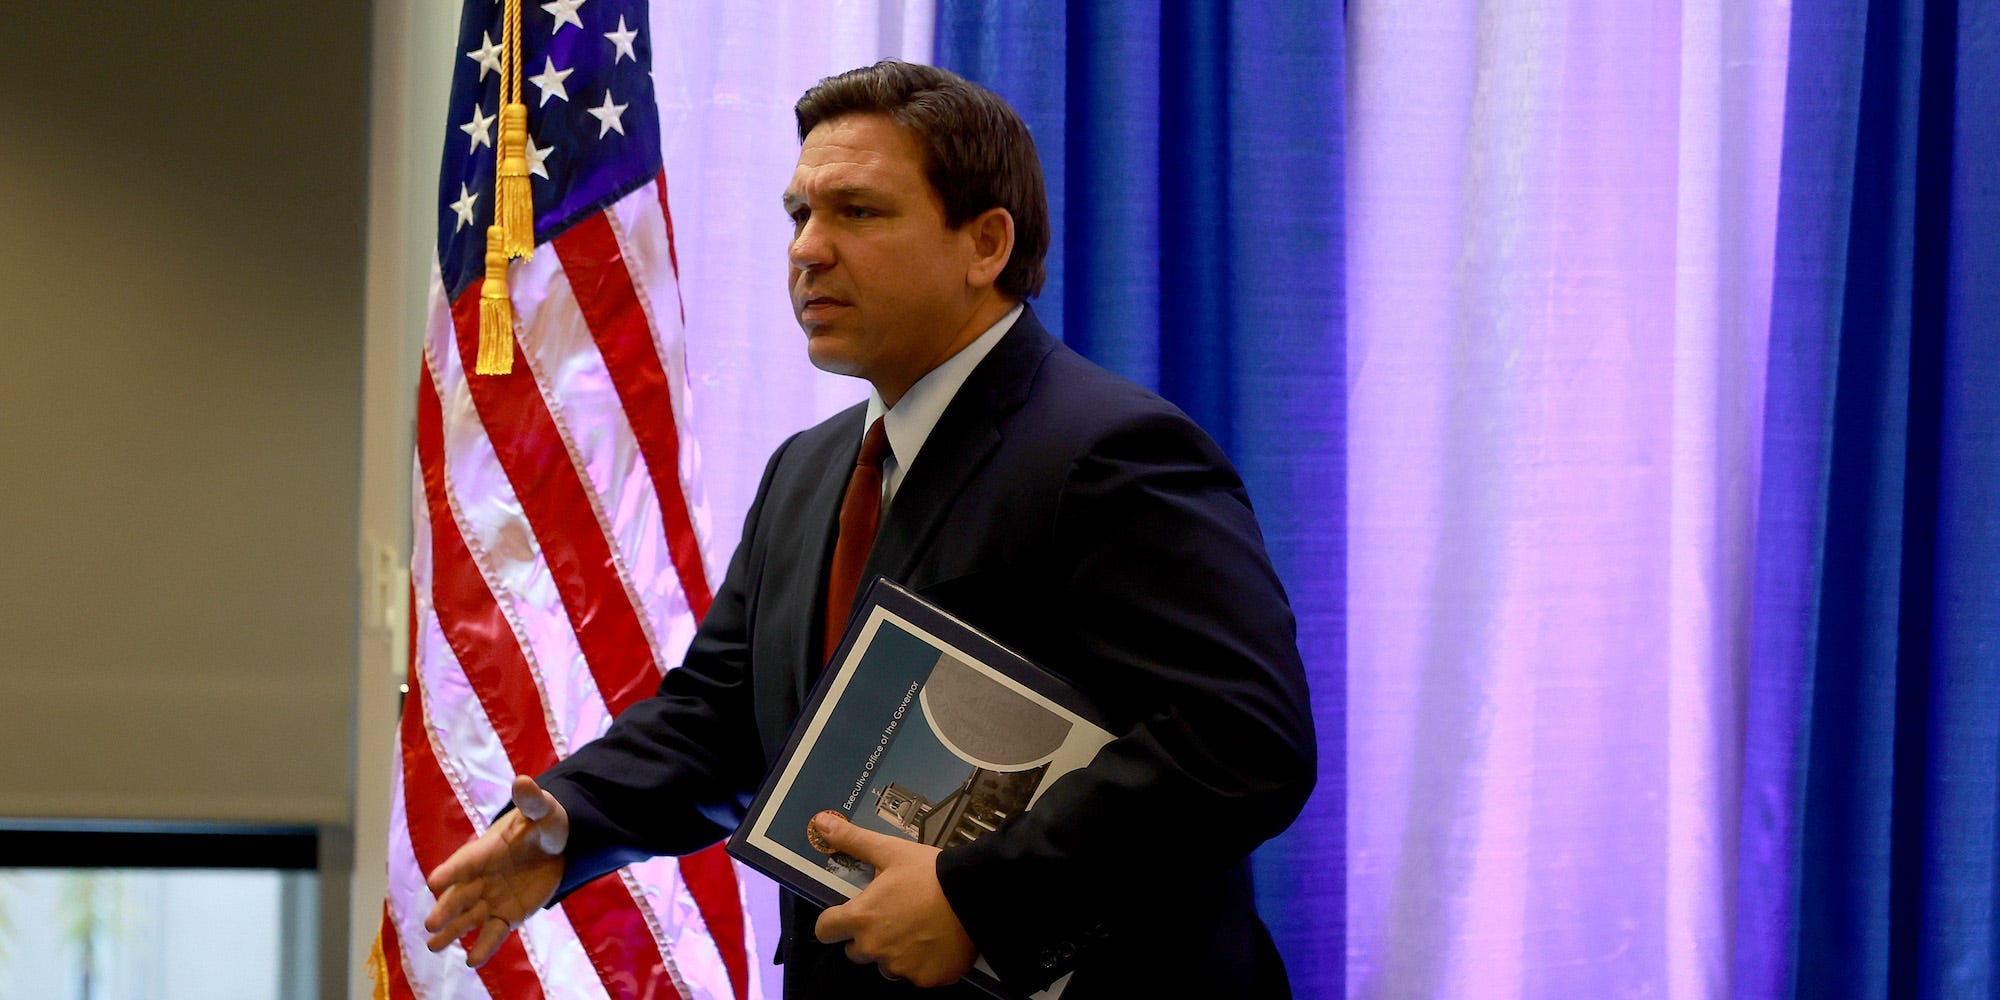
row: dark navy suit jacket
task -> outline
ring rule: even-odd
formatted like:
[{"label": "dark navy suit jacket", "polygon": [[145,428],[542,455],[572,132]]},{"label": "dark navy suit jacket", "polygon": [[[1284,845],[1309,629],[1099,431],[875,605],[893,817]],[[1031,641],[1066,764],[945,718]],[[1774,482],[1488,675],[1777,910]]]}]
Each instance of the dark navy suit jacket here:
[{"label": "dark navy suit jacket", "polygon": [[[1089,363],[1053,339],[1028,309],[969,377],[903,475],[863,574],[899,580],[1066,679],[1093,701],[1118,735],[1093,764],[1052,784],[1032,811],[1012,817],[994,834],[940,855],[938,878],[957,915],[1003,981],[1034,989],[1073,969],[1067,998],[1287,995],[1283,967],[1254,909],[1246,855],[1294,819],[1315,781],[1315,742],[1292,616],[1236,471],[1214,443],[1170,403]],[[820,667],[822,604],[839,503],[863,432],[859,405],[787,440],[771,458],[726,577],[681,666],[667,673],[657,693],[540,779],[566,806],[573,824],[563,891],[646,854],[686,854],[725,838],[736,825],[798,714]],[[788,997],[941,996],[885,980],[813,939],[814,908],[788,899],[784,944]]]}]

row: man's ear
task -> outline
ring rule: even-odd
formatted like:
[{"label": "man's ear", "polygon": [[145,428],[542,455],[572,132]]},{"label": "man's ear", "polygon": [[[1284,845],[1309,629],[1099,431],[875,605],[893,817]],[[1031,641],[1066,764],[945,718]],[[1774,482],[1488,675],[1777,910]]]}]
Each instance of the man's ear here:
[{"label": "man's ear", "polygon": [[1011,258],[1015,238],[1014,221],[1007,209],[995,206],[966,222],[964,230],[970,241],[972,255],[968,270],[968,284],[974,287],[988,287],[993,286]]}]

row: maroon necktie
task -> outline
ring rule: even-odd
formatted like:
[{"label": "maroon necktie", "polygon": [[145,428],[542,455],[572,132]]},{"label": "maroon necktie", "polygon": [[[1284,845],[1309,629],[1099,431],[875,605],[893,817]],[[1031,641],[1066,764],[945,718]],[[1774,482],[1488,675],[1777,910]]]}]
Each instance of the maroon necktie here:
[{"label": "maroon necktie", "polygon": [[890,450],[883,419],[878,417],[868,430],[861,445],[840,509],[837,540],[827,583],[823,661],[830,659],[842,638],[860,580],[860,576],[875,537],[880,516],[882,496],[882,465]]}]

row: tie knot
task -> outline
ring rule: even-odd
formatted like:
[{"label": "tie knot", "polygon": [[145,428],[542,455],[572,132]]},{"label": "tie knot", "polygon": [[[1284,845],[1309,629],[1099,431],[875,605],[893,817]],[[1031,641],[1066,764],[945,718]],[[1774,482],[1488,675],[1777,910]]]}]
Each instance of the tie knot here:
[{"label": "tie knot", "polygon": [[890,447],[886,432],[884,417],[878,417],[869,428],[863,440],[857,459],[857,466],[880,469],[890,452]]}]

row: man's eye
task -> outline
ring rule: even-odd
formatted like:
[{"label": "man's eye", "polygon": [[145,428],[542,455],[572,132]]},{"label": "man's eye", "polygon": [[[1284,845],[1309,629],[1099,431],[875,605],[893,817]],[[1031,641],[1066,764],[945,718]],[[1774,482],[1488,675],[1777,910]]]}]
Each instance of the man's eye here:
[{"label": "man's eye", "polygon": [[876,216],[877,214],[873,209],[860,206],[849,206],[845,211],[849,218],[871,218]]}]

